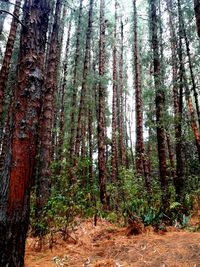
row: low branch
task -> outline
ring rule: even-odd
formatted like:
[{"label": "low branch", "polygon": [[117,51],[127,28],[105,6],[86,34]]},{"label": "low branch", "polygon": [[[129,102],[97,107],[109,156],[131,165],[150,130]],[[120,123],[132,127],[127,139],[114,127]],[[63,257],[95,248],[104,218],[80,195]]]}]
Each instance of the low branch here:
[{"label": "low branch", "polygon": [[23,27],[26,27],[19,19],[18,17],[8,11],[0,9],[0,15],[2,13],[6,13],[10,15],[16,19]]}]

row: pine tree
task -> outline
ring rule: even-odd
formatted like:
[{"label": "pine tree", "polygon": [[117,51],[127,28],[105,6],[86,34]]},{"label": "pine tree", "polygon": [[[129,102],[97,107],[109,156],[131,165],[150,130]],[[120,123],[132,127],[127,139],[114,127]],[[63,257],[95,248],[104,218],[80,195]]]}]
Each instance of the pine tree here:
[{"label": "pine tree", "polygon": [[32,1],[26,0],[24,4],[24,26],[21,31],[20,52],[19,56],[17,78],[17,84],[14,93],[14,100],[12,114],[10,120],[12,131],[10,132],[9,141],[7,145],[7,152],[4,160],[5,164],[1,171],[0,188],[0,233],[1,237],[0,242],[0,266],[24,266],[25,241],[29,222],[29,212],[30,192],[32,181],[36,154],[37,140],[37,133],[39,120],[39,116],[41,108],[42,88],[44,81],[44,57],[49,10],[48,1],[43,0],[37,1]]}]

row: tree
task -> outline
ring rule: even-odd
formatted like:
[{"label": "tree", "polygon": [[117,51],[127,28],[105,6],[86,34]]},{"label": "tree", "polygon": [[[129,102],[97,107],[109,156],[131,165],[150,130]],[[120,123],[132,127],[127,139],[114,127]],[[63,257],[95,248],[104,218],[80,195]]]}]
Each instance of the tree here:
[{"label": "tree", "polygon": [[134,68],[135,80],[134,78],[135,84],[135,92],[136,114],[136,166],[137,174],[142,176],[144,172],[145,182],[145,184],[148,192],[150,193],[151,191],[151,185],[147,163],[144,146],[143,135],[143,120],[142,99],[141,85],[140,78],[140,70],[139,59],[138,44],[137,13],[136,4],[136,0],[133,0],[133,8],[134,14],[133,12],[134,20]]},{"label": "tree", "polygon": [[106,183],[107,171],[105,159],[105,87],[103,79],[104,79],[105,71],[105,2],[106,1],[102,0],[100,2],[100,29],[99,50],[99,87],[98,120],[98,165],[99,177],[100,199],[102,204],[105,205],[106,203]]},{"label": "tree", "polygon": [[85,120],[87,113],[85,106],[86,108],[86,98],[87,88],[88,76],[90,68],[91,41],[92,30],[93,14],[93,0],[90,0],[90,7],[88,17],[88,24],[86,36],[86,40],[85,55],[83,70],[83,75],[81,91],[80,101],[78,119],[77,128],[77,132],[75,146],[75,154],[78,158],[80,147],[82,130],[85,124],[84,118]]},{"label": "tree", "polygon": [[36,205],[37,217],[39,218],[48,200],[50,195],[51,185],[51,175],[50,171],[51,157],[52,145],[51,140],[52,129],[54,113],[54,99],[57,87],[57,81],[58,59],[58,45],[59,37],[58,35],[59,31],[60,19],[62,7],[62,0],[57,0],[56,3],[55,15],[50,44],[49,55],[47,66],[46,80],[44,86],[44,91],[42,107],[42,111],[40,119],[40,129],[39,158],[39,163],[38,178],[36,192]]},{"label": "tree", "polygon": [[111,175],[113,183],[118,178],[119,172],[118,151],[116,134],[117,130],[117,111],[116,113],[117,106],[116,108],[117,102],[117,56],[117,50],[116,46],[117,40],[117,6],[118,4],[116,0],[115,3],[115,18],[114,33],[114,37],[113,56],[113,87],[112,106],[112,133],[111,152],[111,165],[112,171]]},{"label": "tree", "polygon": [[159,53],[158,30],[158,24],[157,5],[157,0],[150,0],[150,12],[151,34],[151,38],[153,54],[154,77],[154,82],[156,93],[156,100],[155,98],[156,106],[156,121],[157,139],[157,143],[159,163],[160,180],[161,184],[162,192],[162,204],[165,211],[169,208],[168,188],[167,173],[166,158],[165,137],[165,132],[163,122],[164,109],[165,101],[165,95],[161,81],[161,74],[160,57]]},{"label": "tree", "polygon": [[9,141],[7,145],[7,152],[4,161],[4,166],[1,171],[0,188],[0,233],[1,237],[0,244],[0,266],[24,266],[25,241],[29,222],[29,212],[30,192],[32,181],[36,154],[37,134],[41,105],[42,89],[44,81],[44,59],[46,39],[46,34],[48,25],[49,5],[47,0],[34,1],[26,0],[24,4],[24,26],[21,31],[20,52],[19,56],[17,78],[17,84],[14,93],[14,100],[12,114],[12,118],[10,118],[11,127],[12,131],[10,132]]},{"label": "tree", "polygon": [[21,0],[16,0],[15,7],[13,14],[14,16],[12,20],[10,31],[7,42],[6,46],[6,50],[3,59],[2,66],[0,72],[0,142],[1,142],[3,127],[3,117],[2,119],[3,113],[4,95],[6,86],[7,84],[10,67],[10,63],[13,51],[15,41],[16,37],[18,22],[19,14],[20,12]]}]

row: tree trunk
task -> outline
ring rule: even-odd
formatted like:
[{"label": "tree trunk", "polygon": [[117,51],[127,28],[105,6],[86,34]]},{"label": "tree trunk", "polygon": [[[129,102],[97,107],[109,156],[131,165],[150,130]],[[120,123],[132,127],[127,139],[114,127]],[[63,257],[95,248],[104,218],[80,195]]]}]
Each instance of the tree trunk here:
[{"label": "tree trunk", "polygon": [[[83,6],[83,0],[80,0],[79,12],[77,29],[76,32],[76,48],[74,62],[73,79],[72,84],[73,82],[72,100],[71,105],[70,124],[70,129],[69,146],[69,150],[70,164],[73,165],[73,160],[75,152],[75,148],[74,144],[75,138],[75,120],[77,96],[77,75],[78,75],[77,71],[80,55],[80,42],[81,26],[81,22]],[[73,180],[74,178],[71,172],[70,173],[70,180]]]},{"label": "tree trunk", "polygon": [[144,175],[146,188],[149,193],[151,192],[151,184],[149,175],[148,170],[147,162],[145,153],[143,137],[143,111],[141,86],[140,79],[140,67],[139,62],[138,41],[138,34],[137,15],[136,0],[133,0],[133,5],[134,27],[134,68],[135,80],[134,78],[135,84],[135,92],[136,114],[136,170],[138,175],[143,176],[144,173]]},{"label": "tree trunk", "polygon": [[101,0],[100,3],[100,29],[99,50],[99,74],[100,78],[99,85],[99,98],[98,131],[98,162],[99,178],[100,198],[101,202],[105,207],[106,203],[106,183],[107,171],[105,157],[105,87],[103,81],[104,76],[105,72],[105,0]]},{"label": "tree trunk", "polygon": [[112,182],[116,181],[118,177],[119,173],[118,172],[119,163],[118,165],[118,152],[116,135],[117,127],[117,102],[117,50],[116,45],[117,41],[116,37],[117,25],[117,1],[115,1],[115,19],[114,34],[114,38],[113,57],[113,86],[112,105],[112,133],[111,152],[111,176]]},{"label": "tree trunk", "polygon": [[15,266],[24,267],[25,242],[29,221],[29,205],[31,184],[32,180],[36,154],[39,116],[41,108],[42,87],[44,82],[44,58],[49,9],[48,6],[48,1],[43,0],[39,1],[34,1],[26,0],[24,6],[24,23],[26,27],[21,29],[21,35],[20,50],[17,77],[18,82],[15,89],[12,118],[10,122],[12,130],[9,137],[10,141],[7,145],[7,152],[4,161],[4,166],[1,171],[0,188],[0,256],[0,266]]},{"label": "tree trunk", "polygon": [[167,176],[166,156],[165,139],[165,132],[163,124],[163,120],[165,100],[165,94],[162,88],[161,78],[160,57],[159,53],[158,30],[158,19],[156,7],[157,5],[157,0],[150,0],[150,14],[152,42],[153,55],[154,75],[154,81],[156,92],[156,119],[157,127],[156,125],[157,133],[157,143],[158,149],[159,165],[160,179],[162,191],[162,201],[163,209],[166,211],[169,207],[168,185]]},{"label": "tree trunk", "polygon": [[124,112],[124,77],[123,79],[124,73],[123,75],[124,67],[124,28],[123,23],[121,18],[121,25],[120,29],[121,41],[120,55],[119,70],[120,88],[120,93],[119,91],[120,97],[120,114],[119,119],[120,117],[119,134],[119,154],[121,162],[121,164],[124,168],[126,165],[126,159],[125,140],[125,133]]},{"label": "tree trunk", "polygon": [[186,72],[183,60],[183,49],[182,40],[184,37],[184,26],[182,14],[181,5],[180,0],[178,0],[178,4],[179,24],[179,54],[180,68],[180,72],[181,78],[184,83],[185,89],[185,95],[189,113],[191,118],[191,125],[194,135],[197,149],[199,160],[200,162],[200,137],[197,124],[196,122],[195,113],[193,106],[192,101],[190,94],[190,90],[188,84],[186,74]]},{"label": "tree trunk", "polygon": [[[176,156],[176,173],[174,178],[174,182],[176,193],[176,198],[178,202],[180,199],[180,193],[184,178],[184,169],[183,152],[182,129],[183,95],[183,82],[182,59],[182,55],[180,50],[178,50],[179,61],[180,63],[179,78],[178,75],[178,64],[177,53],[178,43],[174,27],[175,21],[173,15],[174,10],[172,0],[167,0],[167,5],[169,16],[170,33],[170,37],[172,57],[172,68],[173,90],[174,113],[175,134],[175,138],[176,142],[175,148]],[[179,35],[181,35],[180,24],[179,22]],[[180,38],[179,40],[179,48],[180,46]],[[179,79],[179,87],[178,84],[178,77]]]},{"label": "tree trunk", "polygon": [[53,27],[50,45],[49,56],[47,67],[46,79],[44,87],[45,87],[41,118],[40,119],[40,134],[39,157],[39,166],[38,177],[36,193],[36,209],[37,217],[41,219],[41,214],[47,202],[50,195],[51,183],[51,175],[50,171],[52,143],[51,142],[52,123],[54,111],[54,100],[57,84],[57,64],[58,60],[57,56],[58,40],[59,27],[61,11],[62,4],[62,0],[57,0],[56,4],[56,8]]},{"label": "tree trunk", "polygon": [[75,147],[75,154],[77,158],[79,155],[80,150],[81,136],[82,128],[84,125],[84,121],[87,114],[86,109],[86,102],[87,84],[88,80],[87,82],[90,66],[90,57],[91,51],[90,53],[91,45],[92,28],[93,18],[93,0],[90,0],[90,7],[88,17],[88,23],[86,37],[85,57],[84,62],[83,71],[83,75],[80,100],[79,110],[77,127],[77,131]]},{"label": "tree trunk", "polygon": [[[61,106],[60,117],[59,132],[58,149],[59,149],[58,154],[58,160],[60,161],[60,165],[63,159],[64,155],[63,152],[64,134],[64,130],[65,112],[65,93],[67,80],[68,68],[68,64],[69,48],[71,32],[71,19],[70,19],[68,27],[68,32],[66,45],[65,52],[65,58],[63,66],[63,76],[61,86]],[[59,173],[61,171],[61,167],[60,169]]]},{"label": "tree trunk", "polygon": [[16,0],[15,6],[13,14],[16,17],[13,17],[9,34],[6,47],[5,53],[3,59],[2,66],[0,72],[0,143],[1,143],[3,127],[3,116],[2,118],[3,113],[4,95],[8,79],[9,72],[10,68],[10,63],[13,51],[15,41],[16,37],[17,28],[18,24],[18,20],[16,18],[20,17],[19,16],[20,10],[21,0]]},{"label": "tree trunk", "polygon": [[200,115],[199,104],[197,88],[193,71],[193,67],[192,62],[190,51],[190,44],[187,35],[185,27],[184,17],[183,19],[181,4],[180,3],[180,8],[179,6],[180,11],[180,15],[182,22],[182,33],[185,40],[186,50],[186,52],[188,59],[190,74],[192,85],[192,89],[195,101],[196,110],[198,118],[199,128],[200,126]]}]

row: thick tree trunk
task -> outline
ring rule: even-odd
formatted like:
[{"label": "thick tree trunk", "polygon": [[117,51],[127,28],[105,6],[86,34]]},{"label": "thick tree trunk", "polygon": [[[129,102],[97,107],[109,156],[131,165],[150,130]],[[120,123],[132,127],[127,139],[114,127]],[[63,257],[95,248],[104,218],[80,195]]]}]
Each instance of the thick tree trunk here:
[{"label": "thick tree trunk", "polygon": [[99,50],[99,74],[100,78],[99,85],[99,102],[98,123],[98,162],[99,178],[100,198],[101,202],[105,207],[106,203],[106,183],[107,171],[105,157],[105,87],[103,83],[103,79],[105,72],[105,2],[106,1],[102,0],[100,2],[100,29]]},{"label": "thick tree trunk", "polygon": [[150,0],[150,16],[151,26],[152,44],[153,54],[154,76],[154,81],[156,92],[156,119],[157,127],[156,125],[157,131],[157,141],[158,151],[159,163],[160,179],[162,191],[162,204],[165,211],[169,208],[168,188],[167,173],[166,159],[165,136],[165,132],[163,122],[164,109],[165,101],[165,96],[164,92],[162,88],[161,79],[160,57],[159,53],[158,30],[158,19],[156,7],[158,2],[155,0]]},{"label": "thick tree trunk", "polygon": [[19,16],[20,10],[21,0],[16,0],[15,6],[13,14],[16,17],[13,17],[11,25],[10,31],[7,42],[5,53],[3,59],[2,66],[0,72],[0,142],[2,141],[3,121],[2,115],[3,115],[4,94],[6,88],[10,67],[10,63],[13,51],[15,41],[16,37],[17,28],[18,24],[18,20],[16,18],[20,17]]},{"label": "thick tree trunk", "polygon": [[50,171],[51,157],[52,144],[51,142],[52,124],[54,112],[54,100],[55,94],[57,87],[57,65],[58,61],[57,54],[58,42],[58,38],[60,19],[61,12],[62,2],[61,0],[57,0],[56,4],[56,8],[54,21],[50,45],[49,57],[47,67],[46,79],[44,87],[45,87],[41,118],[40,119],[40,133],[39,156],[39,165],[37,186],[36,193],[36,212],[39,218],[47,202],[50,195],[51,185],[51,175]]},{"label": "thick tree trunk", "polygon": [[12,130],[10,134],[9,141],[7,145],[7,152],[4,161],[4,166],[1,171],[0,186],[0,254],[0,266],[15,266],[24,267],[24,261],[25,243],[29,220],[29,209],[30,191],[35,161],[38,131],[39,116],[41,108],[42,89],[44,81],[44,57],[49,10],[48,5],[48,1],[43,0],[39,1],[34,1],[26,0],[24,6],[24,23],[26,27],[22,29],[21,34],[20,51],[17,77],[18,83],[15,89],[14,94],[13,115],[10,122]]}]

